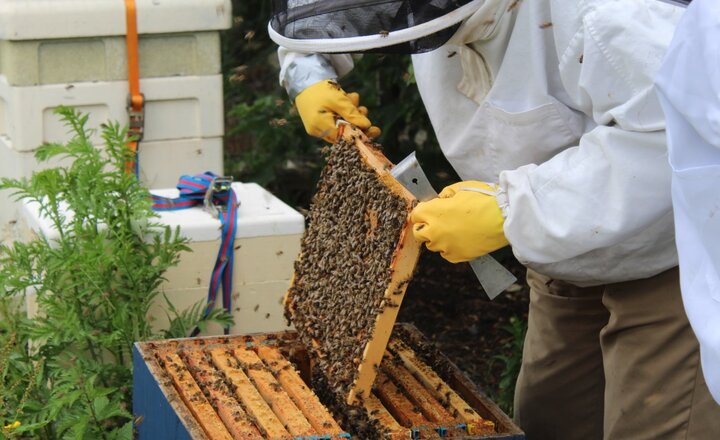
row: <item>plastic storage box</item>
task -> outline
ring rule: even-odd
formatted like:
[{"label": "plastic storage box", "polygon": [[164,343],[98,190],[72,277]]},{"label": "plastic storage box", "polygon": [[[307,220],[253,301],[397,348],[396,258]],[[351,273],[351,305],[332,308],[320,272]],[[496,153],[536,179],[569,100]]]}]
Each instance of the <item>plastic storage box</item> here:
[{"label": "plastic storage box", "polygon": [[[236,324],[231,328],[231,333],[263,332],[280,331],[288,328],[284,319],[282,302],[293,273],[293,265],[299,251],[301,238],[304,231],[304,217],[255,183],[234,183],[233,187],[239,201],[233,280],[233,316]],[[220,221],[202,208],[197,207],[185,210],[162,212],[158,221],[173,228],[179,227],[182,235],[189,239],[192,252],[183,253],[179,265],[166,272],[167,281],[160,288],[179,311],[206,301],[210,278],[220,244]],[[23,211],[31,231],[36,234],[42,234],[51,239],[57,235],[50,222],[39,214],[35,204],[23,204]],[[152,308],[148,317],[155,329],[167,325],[167,317],[164,311],[164,300],[160,296]],[[31,317],[37,309],[33,292],[27,292],[26,297],[26,310]],[[177,189],[152,190],[152,193],[168,197],[177,197]],[[222,334],[221,327],[211,325],[204,334]]]},{"label": "plastic storage box", "polygon": [[[44,165],[35,161],[34,152],[41,143],[67,140],[67,131],[53,111],[58,105],[69,105],[90,114],[89,127],[96,128],[105,121],[112,120],[125,124],[128,120],[126,107],[128,97],[125,5],[121,0],[0,0],[0,163],[2,177],[26,177]],[[139,38],[140,86],[145,98],[145,136],[140,146],[141,180],[150,187],[172,187],[181,174],[192,174],[209,170],[222,174],[223,102],[219,31],[231,27],[231,0],[136,0]],[[17,219],[17,209],[6,191],[0,193],[0,241],[9,240],[11,226]]]}]

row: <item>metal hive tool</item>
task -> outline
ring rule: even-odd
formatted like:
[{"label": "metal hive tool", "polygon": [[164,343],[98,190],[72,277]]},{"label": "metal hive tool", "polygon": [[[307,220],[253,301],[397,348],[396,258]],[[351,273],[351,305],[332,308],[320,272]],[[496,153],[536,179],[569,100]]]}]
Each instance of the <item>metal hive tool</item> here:
[{"label": "metal hive tool", "polygon": [[407,286],[418,259],[420,247],[412,235],[408,217],[417,200],[388,173],[393,164],[359,131],[344,124],[341,128],[341,140],[333,146],[310,209],[308,227],[303,238],[300,257],[296,262],[293,282],[286,297],[286,315],[294,325],[321,372],[328,377],[332,390],[349,404],[369,395]]}]

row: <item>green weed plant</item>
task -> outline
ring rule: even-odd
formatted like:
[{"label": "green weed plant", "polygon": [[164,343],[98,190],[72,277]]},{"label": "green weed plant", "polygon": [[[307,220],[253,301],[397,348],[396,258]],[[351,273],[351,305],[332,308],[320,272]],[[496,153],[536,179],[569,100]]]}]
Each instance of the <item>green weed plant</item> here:
[{"label": "green weed plant", "polygon": [[[125,163],[130,159],[127,130],[116,123],[104,124],[99,132],[105,146],[98,150],[91,141],[92,131],[86,128],[88,117],[66,107],[57,111],[71,131],[72,139],[65,144],[47,144],[38,149],[36,156],[41,161],[71,159],[72,165],[45,169],[24,180],[2,179],[0,189],[13,189],[18,199],[35,204],[57,231],[57,238],[51,239],[41,235],[29,242],[0,247],[0,380],[0,438],[77,439],[129,439],[133,437],[131,348],[134,342],[156,338],[187,336],[189,330],[213,320],[225,326],[233,320],[226,313],[217,311],[204,318],[201,305],[179,313],[169,303],[166,308],[171,321],[169,327],[158,334],[153,331],[147,317],[152,301],[168,301],[160,294],[164,271],[178,263],[180,253],[189,250],[186,240],[175,230],[160,225],[153,218],[150,195],[134,176],[124,172]],[[33,294],[37,303],[37,314],[29,318],[22,299]]]},{"label": "green weed plant", "polygon": [[508,334],[503,345],[503,354],[493,356],[493,361],[499,361],[503,366],[503,368],[498,385],[498,393],[496,400],[499,406],[508,414],[512,416],[514,412],[514,397],[516,381],[519,374],[522,362],[522,356],[525,336],[527,331],[527,320],[514,316],[509,319],[509,323],[504,326],[503,330]]}]

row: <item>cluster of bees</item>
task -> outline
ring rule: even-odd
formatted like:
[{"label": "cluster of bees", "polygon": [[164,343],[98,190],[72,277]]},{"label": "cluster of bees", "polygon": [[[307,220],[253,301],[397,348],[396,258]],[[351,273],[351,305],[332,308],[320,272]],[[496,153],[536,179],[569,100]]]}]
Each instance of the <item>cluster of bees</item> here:
[{"label": "cluster of bees", "polygon": [[374,170],[364,162],[358,150],[350,143],[340,142],[332,147],[308,215],[309,223],[302,241],[302,253],[295,265],[295,278],[286,300],[286,317],[292,320],[303,342],[313,353],[320,371],[332,380],[333,391],[339,395],[346,395],[356,378],[366,344],[371,336],[376,319],[385,307],[398,307],[396,303],[382,299],[392,274],[391,263],[401,232],[405,224],[409,207],[406,200],[394,194],[378,177]]}]

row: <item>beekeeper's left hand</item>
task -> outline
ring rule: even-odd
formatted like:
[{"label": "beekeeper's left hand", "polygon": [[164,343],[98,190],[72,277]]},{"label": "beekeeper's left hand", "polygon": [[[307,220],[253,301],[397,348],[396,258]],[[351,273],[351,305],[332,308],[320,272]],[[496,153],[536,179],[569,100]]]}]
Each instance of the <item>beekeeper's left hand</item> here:
[{"label": "beekeeper's left hand", "polygon": [[446,187],[436,199],[419,203],[412,212],[410,218],[413,223],[413,233],[416,239],[425,243],[429,250],[441,253],[442,257],[453,263],[469,261],[499,249],[509,244],[503,232],[504,217],[496,198],[498,186],[476,181],[464,181]]},{"label": "beekeeper's left hand", "polygon": [[368,117],[368,111],[366,107],[359,105],[360,98],[358,93],[346,93],[337,82],[330,80],[323,80],[312,85],[301,92],[295,99],[295,103],[307,133],[313,136],[325,139],[328,142],[333,143],[337,141],[337,133],[336,120],[342,119],[359,128],[371,139],[380,136],[380,129],[372,124]]}]

